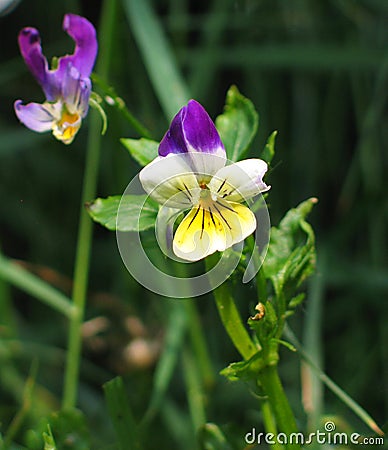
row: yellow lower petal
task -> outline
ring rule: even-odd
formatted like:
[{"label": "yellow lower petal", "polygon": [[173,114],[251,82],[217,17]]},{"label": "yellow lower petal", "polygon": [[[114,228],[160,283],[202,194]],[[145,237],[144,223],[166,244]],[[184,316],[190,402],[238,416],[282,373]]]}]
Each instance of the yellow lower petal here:
[{"label": "yellow lower petal", "polygon": [[77,114],[71,114],[65,110],[60,119],[53,126],[52,130],[55,137],[59,140],[66,144],[70,144],[73,140],[79,129],[81,125],[81,120],[80,116],[76,113]]},{"label": "yellow lower petal", "polygon": [[175,254],[183,259],[191,261],[197,261],[217,251],[223,251],[230,247],[234,244],[240,242],[252,233],[256,227],[256,219],[253,213],[245,206],[239,203],[219,201],[215,202],[206,202],[193,208],[180,224],[175,234],[173,242],[173,249]]}]

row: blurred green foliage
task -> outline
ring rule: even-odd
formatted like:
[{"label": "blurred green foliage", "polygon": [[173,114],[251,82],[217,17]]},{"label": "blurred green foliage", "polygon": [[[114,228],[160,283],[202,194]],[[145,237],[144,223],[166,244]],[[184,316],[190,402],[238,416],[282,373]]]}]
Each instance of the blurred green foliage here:
[{"label": "blurred green foliage", "polygon": [[[291,322],[293,329],[326,372],[381,424],[388,420],[388,329],[387,324],[388,264],[387,239],[388,211],[387,144],[388,8],[386,0],[276,0],[215,0],[211,1],[155,0],[151,2],[185,79],[191,96],[202,102],[213,118],[222,112],[226,92],[233,83],[254,104],[260,115],[259,131],[249,156],[257,156],[271,132],[278,129],[276,154],[267,180],[273,186],[268,200],[272,222],[277,225],[286,211],[311,195],[320,199],[310,218],[317,237],[318,272],[310,284],[307,298]],[[17,33],[27,24],[40,29],[46,54],[50,57],[72,51],[71,41],[60,29],[65,12],[81,13],[98,25],[100,2],[69,0],[54,2],[24,0],[9,14],[0,18],[0,245],[3,253],[67,294],[71,288],[87,130],[84,126],[71,147],[62,146],[48,134],[38,135],[18,124],[12,105],[15,99],[42,101],[42,92],[25,67],[17,47]],[[92,431],[92,448],[113,448],[114,433],[103,397],[102,384],[121,373],[127,384],[127,396],[136,420],[141,419],[149,400],[155,366],[164,338],[175,324],[168,316],[175,301],[158,297],[140,287],[127,273],[117,251],[114,233],[95,225],[79,403]],[[60,407],[67,326],[65,318],[0,279],[0,430],[3,437],[20,409],[28,408],[15,440],[17,449],[25,448],[27,429],[39,429],[41,418]],[[211,296],[197,299],[203,331],[210,350],[214,382],[206,388],[207,421],[216,423],[214,439],[222,442],[224,433],[236,448],[243,448],[242,436],[260,422],[256,401],[241,385],[227,383],[217,372],[237,358],[222,329]],[[169,126],[124,11],[121,5],[115,30],[112,67],[108,82],[158,141]],[[161,407],[161,414],[154,417],[146,448],[195,448],[195,437],[185,395],[184,363],[180,357]],[[139,167],[118,142],[121,137],[139,137],[120,113],[107,105],[109,128],[102,140],[103,147],[97,196],[120,195]],[[311,416],[310,393],[304,377],[301,382],[299,359],[284,348],[280,368],[285,387],[301,428]],[[321,415],[331,413],[351,429],[368,435],[366,427],[328,390],[316,405]],[[255,290],[250,286],[235,286],[235,295],[246,321],[255,307]],[[24,395],[33,355],[40,362],[35,387],[27,408]],[[301,405],[301,387],[304,395],[304,410]]]}]

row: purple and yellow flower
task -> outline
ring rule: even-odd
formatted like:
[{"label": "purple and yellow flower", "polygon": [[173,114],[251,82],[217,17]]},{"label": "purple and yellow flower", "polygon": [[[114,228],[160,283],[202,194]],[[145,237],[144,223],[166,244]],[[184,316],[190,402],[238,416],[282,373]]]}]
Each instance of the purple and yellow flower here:
[{"label": "purple and yellow flower", "polygon": [[213,122],[203,107],[194,100],[190,100],[173,119],[169,129],[159,145],[159,156],[140,171],[140,180],[145,191],[160,204],[175,210],[191,210],[180,223],[175,232],[172,245],[175,255],[189,261],[197,261],[217,251],[222,251],[243,240],[255,231],[257,225],[255,215],[243,202],[271,188],[262,181],[268,166],[262,159],[249,159],[228,165],[225,149]]},{"label": "purple and yellow flower", "polygon": [[81,126],[82,120],[87,115],[91,90],[91,82],[90,77],[95,61],[98,47],[95,28],[87,19],[73,14],[66,14],[63,23],[63,28],[75,42],[75,50],[73,54],[63,56],[55,60],[54,66],[50,69],[47,60],[42,51],[39,32],[35,28],[27,27],[21,30],[18,38],[20,50],[26,64],[33,75],[42,88],[46,98],[45,103],[29,103],[24,106],[21,100],[17,100],[14,105],[16,114],[20,121],[29,128],[37,132],[51,131],[56,138],[66,144],[70,144]]}]

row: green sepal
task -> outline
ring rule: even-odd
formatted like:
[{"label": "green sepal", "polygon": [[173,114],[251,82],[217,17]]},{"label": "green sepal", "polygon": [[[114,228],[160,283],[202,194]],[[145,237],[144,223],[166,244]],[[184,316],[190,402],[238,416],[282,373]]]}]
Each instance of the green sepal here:
[{"label": "green sepal", "polygon": [[215,124],[226,150],[227,158],[233,161],[239,161],[244,156],[257,132],[259,119],[258,114],[255,109],[253,103],[239,92],[236,86],[231,86],[227,93],[225,106],[223,114],[219,115],[216,119]]},{"label": "green sepal", "polygon": [[248,324],[251,329],[255,332],[261,344],[273,337],[277,330],[278,318],[275,309],[270,301],[264,303],[265,314],[263,318],[259,320],[255,320],[252,318],[248,319]]},{"label": "green sepal", "polygon": [[91,203],[86,204],[87,210],[92,219],[110,230],[127,231],[143,231],[151,228],[155,226],[156,219],[158,212],[158,204],[146,195],[125,195],[123,196],[111,196],[107,198],[98,198]]},{"label": "green sepal", "polygon": [[51,70],[53,71],[57,69],[59,64],[59,58],[55,56],[53,56],[51,60]]},{"label": "green sepal", "polygon": [[158,149],[159,143],[155,141],[146,138],[134,139],[127,138],[123,138],[119,140],[126,148],[134,159],[143,167],[148,164],[158,156]]}]

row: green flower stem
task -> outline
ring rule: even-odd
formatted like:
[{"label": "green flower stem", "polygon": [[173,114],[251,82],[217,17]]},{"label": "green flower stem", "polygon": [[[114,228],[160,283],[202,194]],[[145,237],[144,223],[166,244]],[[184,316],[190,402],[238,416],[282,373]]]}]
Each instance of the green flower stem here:
[{"label": "green flower stem", "polygon": [[241,319],[241,317],[228,287],[226,283],[224,283],[213,291],[216,303],[221,320],[226,330],[234,345],[245,360],[250,359],[258,350],[251,338]]},{"label": "green flower stem", "polygon": [[143,137],[151,139],[152,137],[150,132],[143,124],[139,122],[128,108],[126,104],[122,98],[118,96],[114,88],[111,86],[98,75],[92,72],[91,78],[94,84],[98,85],[103,92],[106,103],[110,97],[112,105],[117,108],[117,109],[122,115],[129,123],[136,132]]},{"label": "green flower stem", "polygon": [[[269,343],[269,348],[263,349],[267,354],[267,365],[262,369],[258,375],[258,379],[263,389],[268,401],[269,405],[264,407],[263,419],[266,429],[273,429],[274,425],[273,422],[272,413],[280,431],[287,435],[298,432],[296,425],[295,419],[287,398],[285,394],[277,371],[277,343],[273,344]],[[246,360],[252,357],[258,350],[243,323],[239,312],[226,283],[224,283],[213,291],[221,320],[228,334],[236,348]],[[214,258],[211,257],[206,260],[207,271],[211,269]],[[287,450],[293,450],[300,449],[300,446],[296,444],[287,444]]]},{"label": "green flower stem", "polygon": [[[246,360],[252,357],[258,350],[251,338],[246,328],[243,323],[239,312],[226,282],[225,282],[212,291],[215,298],[216,304],[220,317],[225,329],[236,348],[242,356]],[[207,273],[217,263],[218,257],[217,255],[211,255],[205,261]]]},{"label": "green flower stem", "polygon": [[[277,365],[272,364],[265,367],[260,371],[259,378],[260,383],[267,397],[276,421],[279,430],[288,437],[293,433],[297,433],[298,431],[293,413],[283,389],[277,370]],[[287,450],[296,450],[301,448],[300,445],[289,443],[284,445]]]},{"label": "green flower stem", "polygon": [[90,262],[90,252],[92,236],[92,222],[83,207],[85,201],[89,200],[95,196],[97,173],[100,149],[100,141],[98,128],[99,124],[98,115],[93,111],[90,118],[90,128],[86,162],[80,219],[75,265],[73,291],[72,295],[73,303],[76,308],[76,313],[70,321],[70,326],[68,344],[63,403],[63,408],[70,408],[75,406],[77,394],[81,346],[81,328],[84,316],[88,278]]},{"label": "green flower stem", "polygon": [[[75,406],[77,398],[79,372],[81,349],[81,328],[84,316],[90,261],[90,253],[92,237],[92,221],[83,207],[85,203],[95,197],[96,191],[101,143],[99,118],[95,111],[90,111],[90,123],[85,166],[84,180],[76,254],[74,274],[74,280],[72,297],[76,312],[72,317],[70,321],[63,399],[63,408],[71,408]],[[102,20],[99,28],[100,44],[100,53],[97,71],[103,77],[107,76],[110,63],[111,48],[117,5],[117,0],[105,0],[101,14]]]}]

